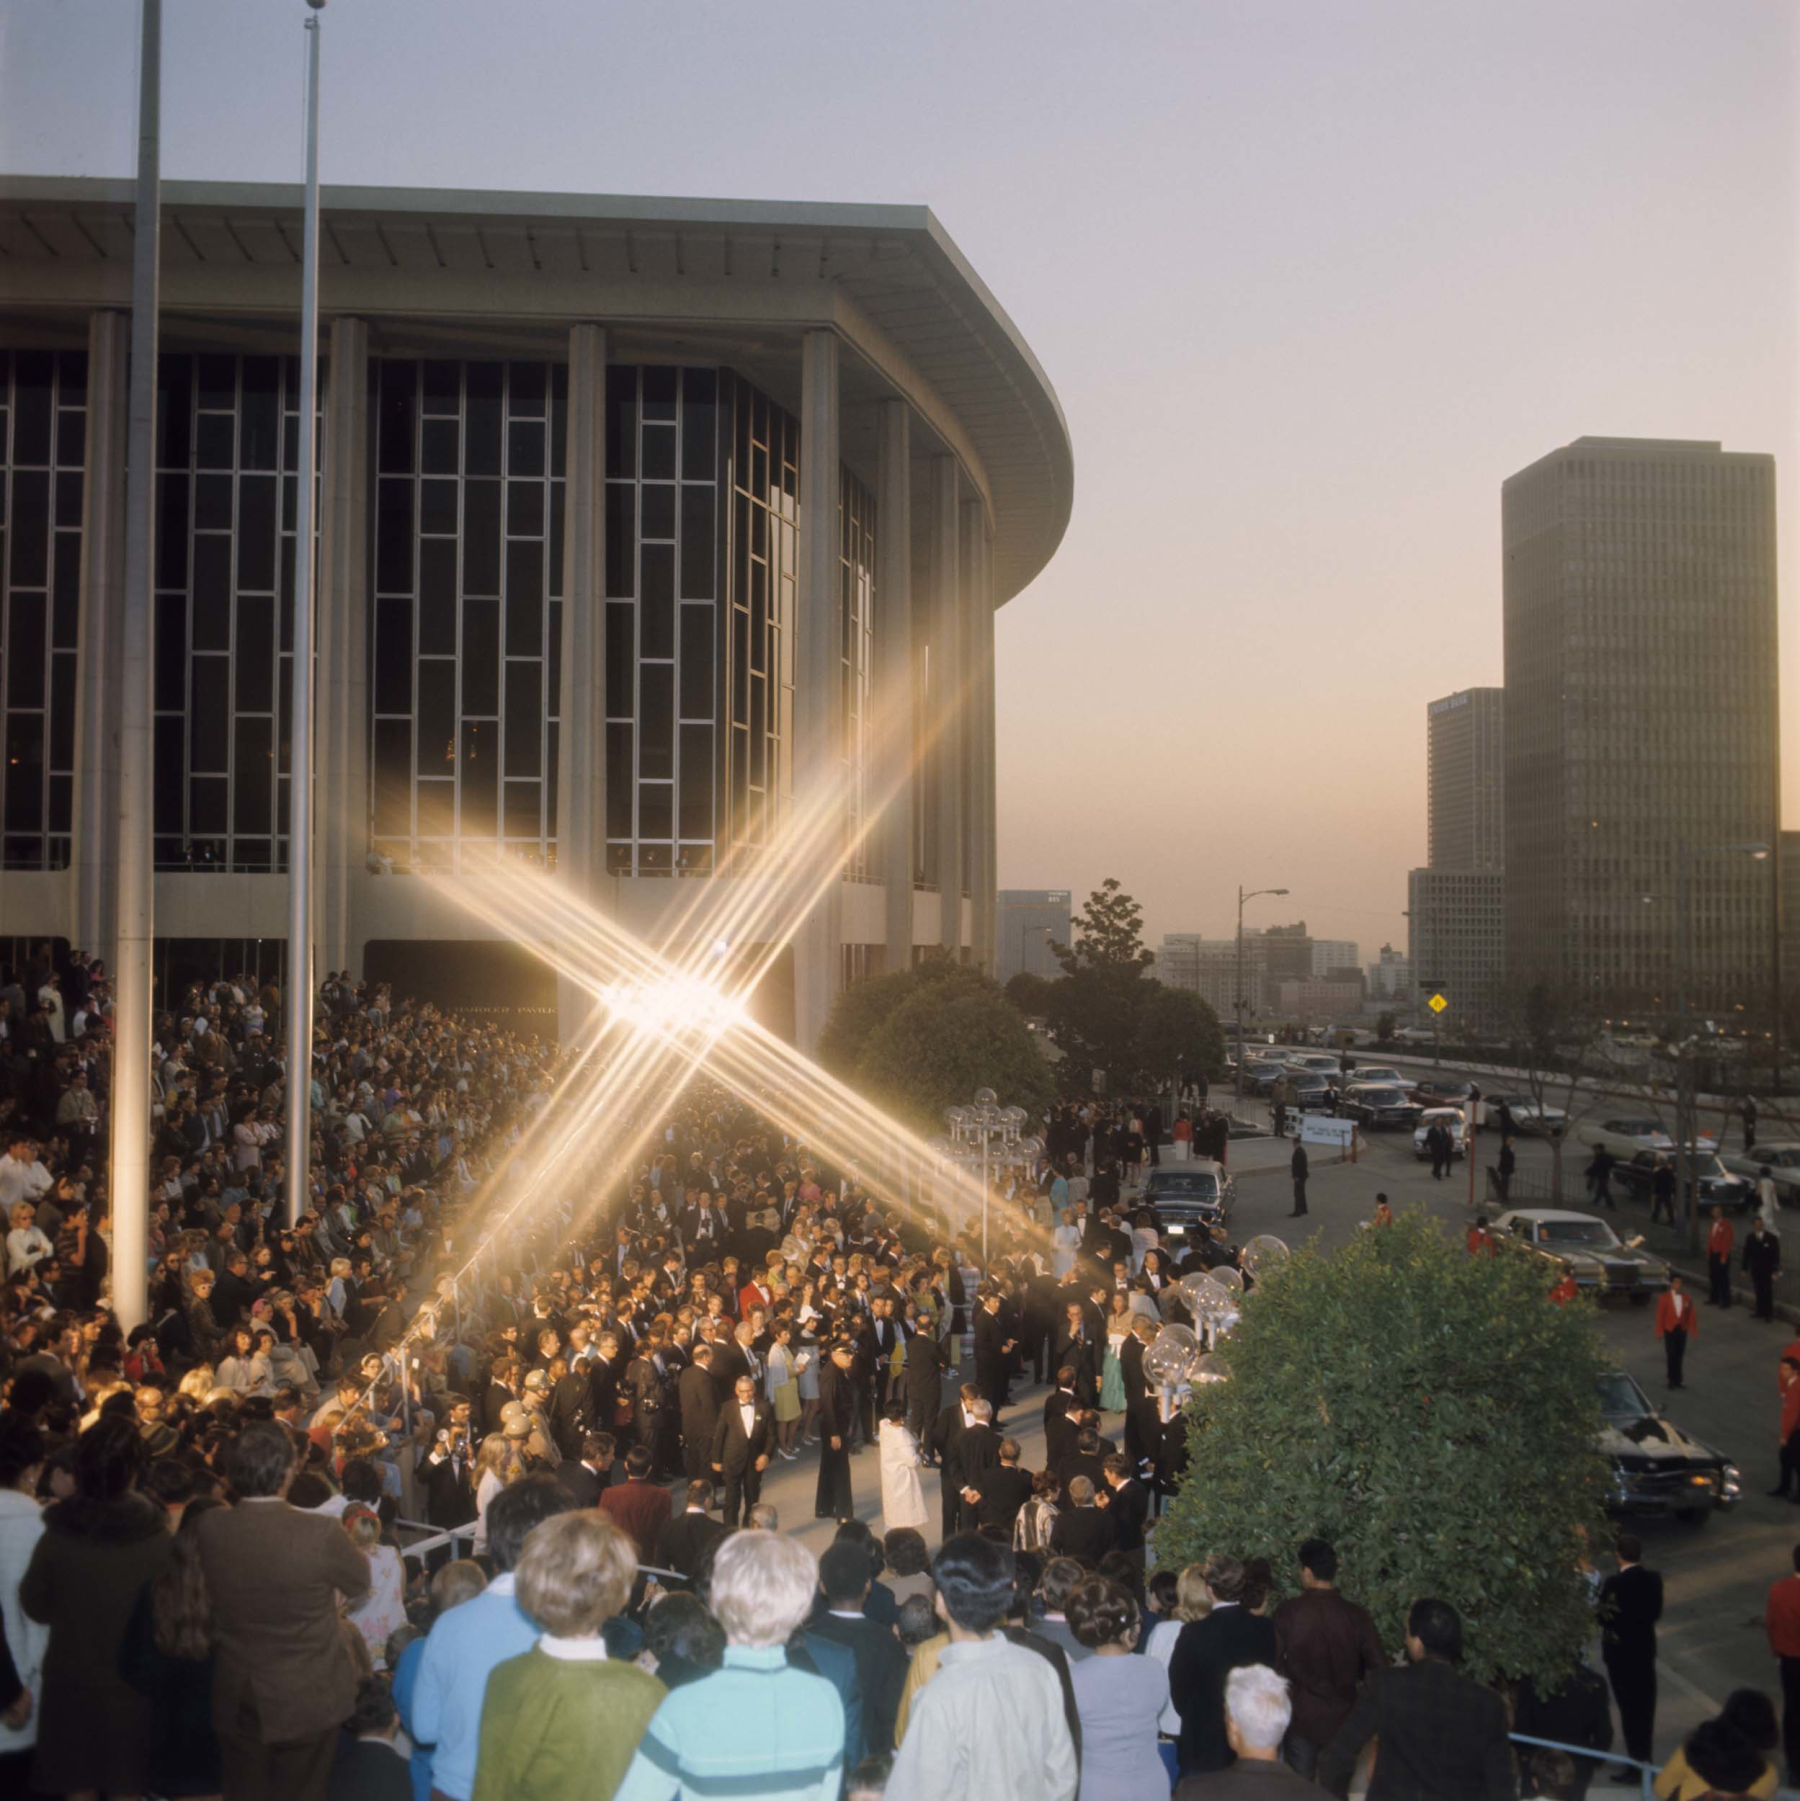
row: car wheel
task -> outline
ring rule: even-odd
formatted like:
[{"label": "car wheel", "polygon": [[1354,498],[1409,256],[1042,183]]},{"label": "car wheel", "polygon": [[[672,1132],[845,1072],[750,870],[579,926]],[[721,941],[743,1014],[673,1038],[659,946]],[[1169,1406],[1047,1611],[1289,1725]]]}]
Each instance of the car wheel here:
[{"label": "car wheel", "polygon": [[1713,1508],[1679,1509],[1675,1517],[1683,1524],[1696,1527],[1704,1526],[1711,1519]]}]

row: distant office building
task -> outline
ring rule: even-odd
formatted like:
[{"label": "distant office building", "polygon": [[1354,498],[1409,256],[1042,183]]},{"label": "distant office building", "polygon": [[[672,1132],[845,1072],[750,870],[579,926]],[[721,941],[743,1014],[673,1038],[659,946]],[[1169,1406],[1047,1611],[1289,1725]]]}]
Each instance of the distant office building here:
[{"label": "distant office building", "polygon": [[1541,978],[1598,1006],[1662,1008],[1672,1005],[1682,867],[1691,855],[1691,1001],[1712,1013],[1755,1008],[1767,996],[1775,880],[1769,864],[1712,847],[1777,839],[1779,697],[1778,693],[1774,459],[1762,454],[1727,453],[1710,441],[1580,438],[1509,478],[1503,488],[1505,691],[1505,910],[1509,976],[1515,988]]},{"label": "distant office building", "polygon": [[1312,942],[1311,974],[1317,977],[1326,977],[1338,971],[1348,970],[1360,972],[1360,948],[1355,942],[1314,938]]},{"label": "distant office building", "polygon": [[1780,836],[1780,971],[1782,992],[1787,993],[1800,988],[1800,831],[1783,831]]},{"label": "distant office building", "polygon": [[[1239,964],[1235,939],[1208,939],[1195,934],[1166,934],[1158,950],[1154,974],[1163,984],[1198,994],[1228,1026],[1235,1021],[1235,1006],[1239,991]],[[1252,1023],[1265,1012],[1265,982],[1262,938],[1247,931],[1244,939],[1241,975],[1246,1025]]]},{"label": "distant office building", "polygon": [[[1505,941],[1504,878],[1500,872],[1417,869],[1409,872],[1409,960],[1419,1024],[1438,1023],[1447,1033],[1462,1028],[1478,1032],[1495,1022],[1502,1009]],[[1432,986],[1441,988],[1450,1004],[1440,1015],[1426,1008]]]},{"label": "distant office building", "polygon": [[1267,927],[1261,934],[1268,980],[1277,984],[1285,980],[1302,981],[1310,979],[1313,973],[1312,942],[1304,920],[1291,925]]},{"label": "distant office building", "polygon": [[1054,943],[1070,944],[1072,936],[1071,891],[1002,891],[997,896],[998,980],[1003,984],[1015,975],[1026,972],[1052,981],[1064,973],[1054,953]]},{"label": "distant office building", "polygon": [[1276,1012],[1283,1021],[1303,1023],[1329,1023],[1360,1018],[1363,998],[1361,976],[1351,981],[1318,979],[1284,980],[1277,985]]},{"label": "distant office building", "polygon": [[1462,690],[1430,703],[1427,710],[1428,816],[1427,866],[1436,869],[1497,869],[1504,866],[1504,689],[1491,687]]},{"label": "distant office building", "polygon": [[1389,945],[1383,945],[1376,961],[1365,966],[1367,991],[1371,997],[1391,1001],[1409,1001],[1412,993],[1412,964],[1410,956],[1396,951]]}]

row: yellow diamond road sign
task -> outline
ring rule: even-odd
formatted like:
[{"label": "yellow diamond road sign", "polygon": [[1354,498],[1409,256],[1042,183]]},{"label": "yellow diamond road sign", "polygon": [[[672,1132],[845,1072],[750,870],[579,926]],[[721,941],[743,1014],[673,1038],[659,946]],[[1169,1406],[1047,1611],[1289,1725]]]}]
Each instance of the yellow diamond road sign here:
[{"label": "yellow diamond road sign", "polygon": [[1434,1013],[1440,1014],[1447,1009],[1449,1003],[1442,992],[1431,996],[1427,1004]]}]

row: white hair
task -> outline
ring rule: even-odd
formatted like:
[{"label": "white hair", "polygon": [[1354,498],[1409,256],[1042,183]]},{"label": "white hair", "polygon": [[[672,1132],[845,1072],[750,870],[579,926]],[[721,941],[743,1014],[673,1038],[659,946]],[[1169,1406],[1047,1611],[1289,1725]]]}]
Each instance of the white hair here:
[{"label": "white hair", "polygon": [[712,1610],[732,1645],[759,1648],[781,1646],[812,1611],[818,1580],[818,1562],[815,1554],[797,1541],[766,1530],[734,1533],[722,1543],[714,1562],[710,1592]]},{"label": "white hair", "polygon": [[746,1524],[748,1528],[773,1532],[779,1530],[779,1516],[776,1507],[769,1503],[758,1503],[750,1508],[746,1516]]},{"label": "white hair", "polygon": [[993,1414],[992,1404],[987,1399],[979,1399],[972,1404],[970,1411],[973,1417],[981,1421],[991,1421]]},{"label": "white hair", "polygon": [[1271,1751],[1279,1747],[1288,1729],[1292,1713],[1288,1682],[1266,1664],[1253,1664],[1232,1669],[1226,1680],[1225,1703],[1228,1718],[1236,1724],[1239,1736],[1248,1748]]}]

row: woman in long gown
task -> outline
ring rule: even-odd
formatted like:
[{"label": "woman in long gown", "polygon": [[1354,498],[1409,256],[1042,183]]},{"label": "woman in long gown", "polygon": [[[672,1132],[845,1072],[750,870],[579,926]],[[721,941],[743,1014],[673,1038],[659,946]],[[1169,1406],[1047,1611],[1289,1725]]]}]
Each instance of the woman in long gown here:
[{"label": "woman in long gown", "polygon": [[1122,1373],[1121,1354],[1124,1342],[1131,1334],[1134,1321],[1129,1308],[1130,1294],[1116,1290],[1112,1297],[1112,1311],[1107,1323],[1106,1347],[1103,1366],[1099,1402],[1102,1412],[1121,1412],[1125,1410],[1127,1399]]},{"label": "woman in long gown", "polygon": [[905,1406],[890,1406],[881,1424],[878,1436],[884,1534],[901,1528],[924,1529],[929,1518],[919,1471],[922,1456],[917,1442],[905,1424]]}]

